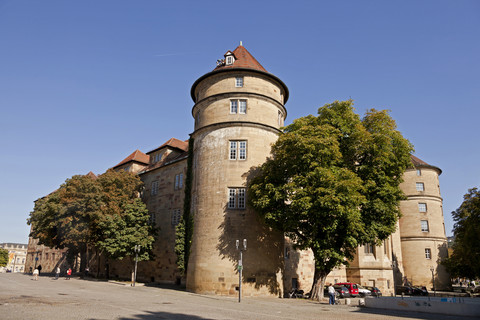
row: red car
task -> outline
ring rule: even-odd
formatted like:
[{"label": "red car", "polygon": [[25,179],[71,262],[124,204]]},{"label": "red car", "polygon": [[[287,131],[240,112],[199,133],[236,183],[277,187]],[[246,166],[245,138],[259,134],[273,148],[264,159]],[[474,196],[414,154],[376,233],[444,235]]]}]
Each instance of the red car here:
[{"label": "red car", "polygon": [[350,295],[353,297],[355,297],[359,295],[357,284],[353,283],[348,283],[348,282],[346,283],[337,283],[334,285],[338,285],[346,287],[349,291]]}]

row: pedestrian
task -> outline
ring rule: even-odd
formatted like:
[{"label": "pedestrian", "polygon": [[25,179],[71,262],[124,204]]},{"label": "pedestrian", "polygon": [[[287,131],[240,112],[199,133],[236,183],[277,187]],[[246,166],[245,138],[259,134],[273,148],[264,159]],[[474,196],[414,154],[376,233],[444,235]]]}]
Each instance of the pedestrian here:
[{"label": "pedestrian", "polygon": [[335,292],[336,292],[332,284],[330,282],[330,285],[328,287],[329,301],[329,305],[334,305],[335,303]]},{"label": "pedestrian", "polygon": [[88,276],[89,272],[89,267],[87,266],[84,271],[85,273],[85,278]]},{"label": "pedestrian", "polygon": [[70,278],[72,273],[72,269],[70,268],[69,267],[66,273],[67,274],[66,279],[66,280],[70,280]]},{"label": "pedestrian", "polygon": [[36,281],[38,280],[39,272],[38,268],[34,268],[36,269],[33,271],[34,280]]},{"label": "pedestrian", "polygon": [[60,273],[60,268],[57,266],[55,270],[55,280],[58,280]]},{"label": "pedestrian", "polygon": [[42,267],[40,264],[37,268],[40,275],[41,269],[42,271]]}]

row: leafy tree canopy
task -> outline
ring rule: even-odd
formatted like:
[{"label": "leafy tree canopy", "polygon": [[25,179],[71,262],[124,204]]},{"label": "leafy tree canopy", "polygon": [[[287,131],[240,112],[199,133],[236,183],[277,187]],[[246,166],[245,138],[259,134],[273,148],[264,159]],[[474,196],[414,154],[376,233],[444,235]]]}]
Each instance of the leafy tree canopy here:
[{"label": "leafy tree canopy", "polygon": [[445,260],[444,264],[451,276],[458,277],[465,277],[471,279],[475,279],[480,278],[480,249],[478,245],[480,242],[480,190],[476,188],[468,189],[468,193],[464,195],[464,200],[460,207],[452,213],[453,218],[455,222],[454,229],[455,241],[453,245],[453,252],[452,256]]},{"label": "leafy tree canopy", "polygon": [[153,229],[150,225],[148,211],[142,201],[138,198],[143,185],[138,176],[130,172],[109,170],[97,178],[89,175],[82,176],[78,175],[69,179],[57,190],[51,194],[36,201],[34,209],[31,213],[27,223],[32,225],[31,236],[39,239],[39,243],[50,247],[67,248],[71,256],[84,252],[89,245],[104,251],[108,257],[120,259],[128,255],[134,255],[132,247],[136,244],[142,245],[145,250],[142,259],[147,259],[153,242]]},{"label": "leafy tree canopy", "polygon": [[7,266],[9,259],[9,254],[8,250],[1,248],[0,249],[0,267],[4,267]]},{"label": "leafy tree canopy", "polygon": [[395,231],[396,223],[400,216],[398,202],[405,197],[399,187],[404,170],[411,165],[410,153],[414,150],[412,146],[396,129],[396,124],[386,111],[369,110],[362,120],[354,111],[352,100],[326,104],[319,109],[317,117],[311,115],[297,119],[286,128],[272,148],[272,157],[262,165],[257,176],[249,184],[249,204],[256,209],[268,225],[284,232],[299,249],[312,249],[315,259],[315,277],[311,297],[316,298],[323,295],[324,280],[332,269],[351,260],[358,246],[367,243],[379,243]]}]

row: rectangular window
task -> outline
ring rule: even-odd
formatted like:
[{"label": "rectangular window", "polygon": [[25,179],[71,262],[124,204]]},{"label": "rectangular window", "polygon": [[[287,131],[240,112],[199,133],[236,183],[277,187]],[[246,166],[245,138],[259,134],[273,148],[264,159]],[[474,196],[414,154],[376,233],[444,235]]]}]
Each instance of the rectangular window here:
[{"label": "rectangular window", "polygon": [[364,252],[367,254],[373,254],[374,252],[374,248],[373,244],[366,244],[364,248]]},{"label": "rectangular window", "polygon": [[153,181],[151,185],[151,195],[157,195],[158,193],[158,185],[159,185],[158,181]]},{"label": "rectangular window", "polygon": [[238,114],[236,113],[242,114],[246,114],[247,106],[247,100],[230,100],[230,113],[233,114]]},{"label": "rectangular window", "polygon": [[229,196],[228,203],[228,208],[231,209],[245,209],[246,207],[246,192],[245,188],[229,188],[228,191],[228,198]]},{"label": "rectangular window", "polygon": [[243,77],[236,77],[235,80],[235,87],[243,87]]},{"label": "rectangular window", "polygon": [[150,223],[153,225],[157,224],[156,223],[156,213],[152,212],[151,214],[150,212]]},{"label": "rectangular window", "polygon": [[421,220],[421,231],[423,232],[427,232],[429,231],[429,227],[428,222],[427,220]]},{"label": "rectangular window", "polygon": [[172,215],[171,222],[173,226],[179,225],[181,217],[181,213],[180,209],[175,209],[172,211]]},{"label": "rectangular window", "polygon": [[419,191],[424,191],[424,183],[422,182],[416,182],[416,190]]},{"label": "rectangular window", "polygon": [[182,189],[183,187],[183,173],[179,174],[178,173],[175,177],[175,184],[174,188],[175,190]]},{"label": "rectangular window", "polygon": [[423,213],[427,212],[427,204],[425,203],[418,203],[418,208],[420,213],[421,212]]},{"label": "rectangular window", "polygon": [[231,100],[230,103],[230,113],[232,114],[236,114],[238,109],[238,100]]},{"label": "rectangular window", "polygon": [[427,259],[431,259],[431,249],[429,248],[425,248],[425,258]]},{"label": "rectangular window", "polygon": [[421,171],[422,170],[418,169],[416,170],[417,176],[421,176]]},{"label": "rectangular window", "polygon": [[239,113],[242,114],[246,114],[246,108],[247,110],[246,106],[247,106],[246,100],[239,100]]},{"label": "rectangular window", "polygon": [[229,151],[229,159],[232,160],[246,160],[247,152],[247,146],[246,141],[230,141],[229,146],[230,150]]}]

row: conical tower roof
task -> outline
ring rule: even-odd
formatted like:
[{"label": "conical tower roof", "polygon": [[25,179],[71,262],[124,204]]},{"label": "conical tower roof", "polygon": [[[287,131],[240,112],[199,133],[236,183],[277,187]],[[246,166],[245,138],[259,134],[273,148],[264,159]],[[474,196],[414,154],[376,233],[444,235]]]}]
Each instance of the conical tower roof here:
[{"label": "conical tower roof", "polygon": [[438,174],[441,174],[442,172],[443,171],[439,168],[435,166],[429,164],[417,157],[413,155],[411,155],[411,159],[413,164],[415,168],[422,168],[420,167],[431,168],[437,170],[438,170]]},{"label": "conical tower roof", "polygon": [[226,57],[230,52],[234,57],[235,59],[232,65],[225,65],[225,64],[217,66],[214,70],[226,69],[239,68],[245,68],[257,70],[267,72],[267,71],[250,53],[243,45],[239,45],[233,52],[227,50]]},{"label": "conical tower roof", "polygon": [[224,60],[217,60],[217,67],[212,71],[202,76],[196,80],[191,89],[191,96],[193,101],[196,102],[195,91],[196,86],[202,81],[207,78],[214,74],[225,72],[230,72],[247,71],[259,73],[266,75],[280,84],[284,91],[284,103],[286,103],[289,97],[289,92],[287,86],[279,78],[272,74],[266,71],[266,70],[253,56],[241,43],[235,50],[231,51],[227,51],[224,56],[226,57],[232,55],[233,55],[234,59],[233,63],[227,65]]}]

